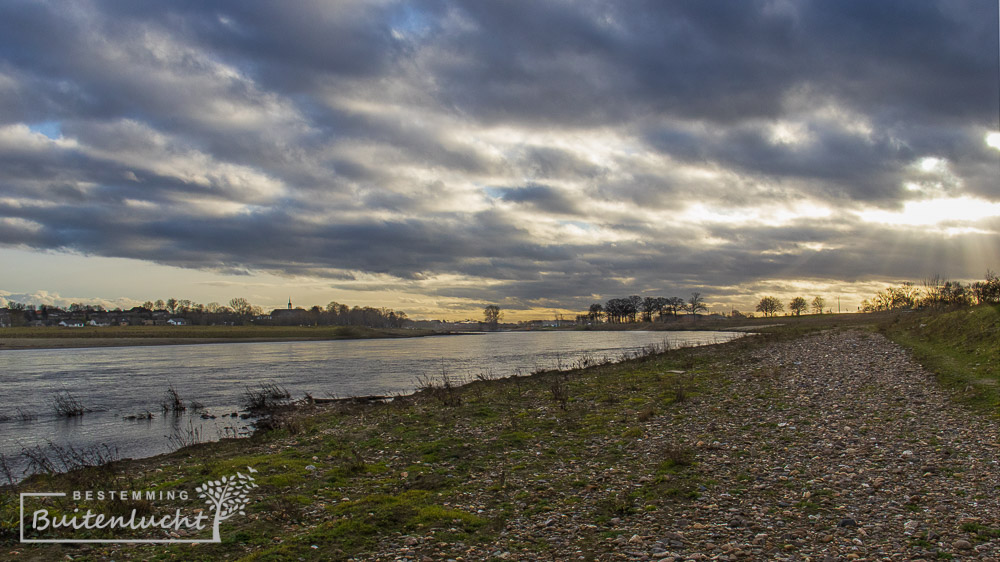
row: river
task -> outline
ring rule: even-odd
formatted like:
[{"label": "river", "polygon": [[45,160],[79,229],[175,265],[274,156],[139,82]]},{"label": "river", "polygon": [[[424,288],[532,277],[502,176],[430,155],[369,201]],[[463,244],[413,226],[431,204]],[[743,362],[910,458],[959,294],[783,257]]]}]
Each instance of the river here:
[{"label": "river", "polygon": [[[574,367],[584,360],[616,359],[649,345],[691,346],[723,342],[742,335],[728,332],[559,331],[555,332],[507,332],[394,339],[218,344],[105,348],[0,351],[0,451],[18,475],[28,467],[22,451],[49,447],[49,443],[86,452],[105,446],[115,449],[120,457],[146,457],[169,451],[195,436],[205,441],[247,432],[250,421],[237,415],[246,388],[270,382],[282,386],[296,399],[308,394],[316,398],[407,394],[414,390],[420,378],[438,381],[445,374],[455,382],[481,375],[501,377],[544,369]],[[55,415],[54,400],[58,395],[71,396],[88,410],[84,415],[67,418]],[[196,401],[204,408],[176,413],[162,413],[161,402],[171,386],[186,405]],[[149,411],[153,419],[127,419]]]}]

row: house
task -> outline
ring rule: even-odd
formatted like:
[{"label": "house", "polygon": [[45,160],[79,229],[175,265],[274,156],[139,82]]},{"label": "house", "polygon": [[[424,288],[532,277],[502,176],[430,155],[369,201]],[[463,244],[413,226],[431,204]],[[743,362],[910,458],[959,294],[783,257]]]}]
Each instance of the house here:
[{"label": "house", "polygon": [[182,326],[187,325],[187,320],[183,318],[172,318],[167,321],[168,325],[177,326]]},{"label": "house", "polygon": [[59,322],[59,326],[63,327],[80,328],[84,327],[84,322],[77,320],[66,320]]},{"label": "house", "polygon": [[97,319],[92,319],[88,321],[87,325],[97,327],[106,327],[110,326],[110,323],[106,321]]}]

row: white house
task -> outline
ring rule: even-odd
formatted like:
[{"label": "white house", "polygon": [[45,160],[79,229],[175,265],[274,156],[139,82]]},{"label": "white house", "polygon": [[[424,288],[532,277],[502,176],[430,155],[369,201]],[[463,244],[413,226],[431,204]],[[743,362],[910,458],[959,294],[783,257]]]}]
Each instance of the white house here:
[{"label": "white house", "polygon": [[170,325],[177,326],[182,326],[187,325],[187,320],[183,318],[173,318],[168,320],[168,324]]},{"label": "white house", "polygon": [[76,320],[62,320],[58,325],[63,327],[80,328],[84,327],[83,322]]}]

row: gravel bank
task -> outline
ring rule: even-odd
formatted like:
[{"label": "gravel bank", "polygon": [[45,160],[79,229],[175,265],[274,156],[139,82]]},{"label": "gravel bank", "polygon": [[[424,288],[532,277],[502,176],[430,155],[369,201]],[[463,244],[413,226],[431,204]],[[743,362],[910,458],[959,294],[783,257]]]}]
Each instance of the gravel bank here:
[{"label": "gravel bank", "polygon": [[[518,505],[529,512],[533,501],[547,501],[561,508],[510,519],[495,545],[442,544],[431,535],[404,535],[382,543],[379,553],[361,558],[384,560],[537,560],[538,550],[525,545],[549,544],[547,555],[556,560],[929,560],[942,558],[1000,560],[1000,439],[997,422],[956,405],[903,350],[881,336],[862,331],[831,332],[755,348],[731,365],[721,365],[717,383],[683,404],[682,415],[667,415],[644,420],[645,435],[626,443],[619,463],[567,461],[552,474],[507,483],[531,489],[535,498]],[[647,509],[625,496],[629,491],[662,490],[686,494],[684,485],[696,486],[697,496]],[[545,479],[574,478],[590,483],[566,497],[552,498]],[[693,463],[678,475],[655,469],[679,449],[693,454]],[[593,513],[605,508],[611,491],[621,493],[620,513],[608,522],[597,524]],[[490,496],[471,494],[460,508],[489,515]],[[620,445],[621,440],[600,436],[589,445],[595,451]],[[483,474],[484,488],[498,475]],[[677,478],[677,489],[669,488],[671,478]]]}]

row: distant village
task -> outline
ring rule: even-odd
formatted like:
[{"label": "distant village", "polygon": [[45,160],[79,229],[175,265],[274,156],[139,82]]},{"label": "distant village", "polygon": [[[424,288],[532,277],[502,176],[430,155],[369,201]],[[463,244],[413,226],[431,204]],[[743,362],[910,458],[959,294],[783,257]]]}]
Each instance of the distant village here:
[{"label": "distant village", "polygon": [[575,322],[558,317],[554,320],[542,320],[492,325],[472,319],[456,321],[432,320],[411,320],[404,312],[383,308],[353,306],[332,302],[323,307],[317,305],[309,308],[295,307],[290,299],[285,307],[266,312],[242,298],[232,299],[227,306],[216,303],[202,304],[170,298],[166,300],[152,301],[127,309],[108,309],[99,305],[72,304],[66,308],[50,305],[35,305],[10,302],[0,310],[0,328],[23,327],[77,328],[92,327],[133,326],[358,326],[373,328],[400,328],[429,329],[439,331],[480,331],[486,329],[503,329],[557,327],[572,326]]},{"label": "distant village", "polygon": [[0,309],[0,327],[60,327],[71,328],[121,326],[254,325],[270,326],[329,325],[347,325],[377,328],[401,328],[411,323],[404,312],[381,308],[350,306],[334,302],[329,303],[326,307],[314,306],[308,309],[293,306],[290,299],[286,308],[274,309],[269,313],[241,298],[235,298],[227,305],[212,303],[204,305],[189,301],[172,299],[149,302],[127,309],[118,308],[110,310],[98,305],[71,304],[67,309],[49,305],[29,305],[13,302]]}]

